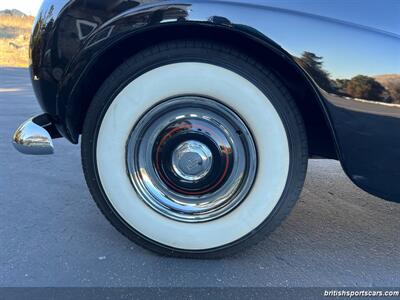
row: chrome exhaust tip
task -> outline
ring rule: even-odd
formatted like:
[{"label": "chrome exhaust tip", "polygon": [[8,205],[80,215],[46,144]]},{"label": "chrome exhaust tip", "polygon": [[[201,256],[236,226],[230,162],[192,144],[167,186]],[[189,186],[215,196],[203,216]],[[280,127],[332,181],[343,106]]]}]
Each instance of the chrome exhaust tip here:
[{"label": "chrome exhaust tip", "polygon": [[15,132],[13,136],[13,144],[16,149],[23,154],[42,155],[54,154],[54,148],[51,135],[48,131],[39,124],[35,123],[35,119],[44,115],[40,115],[29,119],[22,123]]}]

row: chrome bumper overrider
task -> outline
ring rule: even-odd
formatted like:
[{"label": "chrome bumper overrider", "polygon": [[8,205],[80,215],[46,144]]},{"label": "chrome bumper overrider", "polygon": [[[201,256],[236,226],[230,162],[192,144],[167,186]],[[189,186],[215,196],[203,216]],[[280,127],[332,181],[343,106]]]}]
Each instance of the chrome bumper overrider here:
[{"label": "chrome bumper overrider", "polygon": [[26,154],[41,155],[54,154],[54,149],[51,134],[44,128],[47,126],[53,126],[47,117],[47,115],[38,115],[27,120],[21,124],[15,132],[13,136],[13,144],[16,149],[20,152]]}]

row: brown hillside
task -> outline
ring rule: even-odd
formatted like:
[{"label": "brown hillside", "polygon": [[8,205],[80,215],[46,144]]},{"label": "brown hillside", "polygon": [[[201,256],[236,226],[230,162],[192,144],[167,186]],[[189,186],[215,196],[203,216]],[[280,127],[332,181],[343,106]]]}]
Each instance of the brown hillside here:
[{"label": "brown hillside", "polygon": [[380,75],[374,76],[375,80],[379,82],[389,93],[392,99],[392,102],[395,103],[400,104],[400,74],[383,74],[385,75]]},{"label": "brown hillside", "polygon": [[0,66],[17,67],[28,67],[28,54],[30,34],[34,18],[31,16],[14,16],[2,15],[0,18]]}]

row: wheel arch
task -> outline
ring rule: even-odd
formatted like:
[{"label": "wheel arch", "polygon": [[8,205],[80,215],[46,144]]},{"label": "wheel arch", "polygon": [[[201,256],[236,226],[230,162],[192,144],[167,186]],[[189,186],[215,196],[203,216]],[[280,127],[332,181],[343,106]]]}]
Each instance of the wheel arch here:
[{"label": "wheel arch", "polygon": [[132,33],[115,43],[109,46],[99,55],[92,59],[85,73],[78,82],[66,106],[66,126],[72,141],[76,143],[82,130],[84,120],[89,106],[96,92],[108,76],[127,59],[143,49],[169,40],[180,39],[200,39],[227,44],[234,47],[252,57],[264,65],[272,69],[277,76],[283,81],[295,100],[304,119],[308,140],[310,157],[338,158],[337,149],[335,145],[334,133],[327,113],[324,109],[324,105],[315,86],[305,73],[296,63],[288,53],[271,40],[257,32],[245,32],[251,28],[234,29],[229,27],[216,25],[211,26],[206,23],[181,23],[167,24]]}]

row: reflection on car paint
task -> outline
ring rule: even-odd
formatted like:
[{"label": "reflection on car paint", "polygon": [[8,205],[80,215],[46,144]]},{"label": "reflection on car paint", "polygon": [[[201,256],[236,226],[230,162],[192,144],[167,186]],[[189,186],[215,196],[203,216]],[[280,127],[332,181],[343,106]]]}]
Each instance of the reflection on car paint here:
[{"label": "reflection on car paint", "polygon": [[[336,143],[338,154],[345,171],[356,184],[371,193],[391,200],[400,201],[400,186],[397,181],[400,176],[400,59],[400,20],[396,14],[400,9],[400,2],[386,2],[384,9],[379,9],[379,1],[365,1],[361,2],[340,0],[333,3],[309,1],[189,1],[108,1],[88,0],[60,1],[45,1],[36,20],[31,47],[35,63],[32,67],[32,75],[41,79],[36,82],[40,87],[39,100],[48,112],[58,114],[56,101],[69,101],[64,98],[74,87],[81,75],[86,73],[95,54],[101,52],[136,31],[150,30],[171,24],[216,26],[247,35],[263,43],[272,44],[284,55],[289,55],[314,83],[325,108]],[[93,28],[83,30],[83,25],[93,24]]]}]

